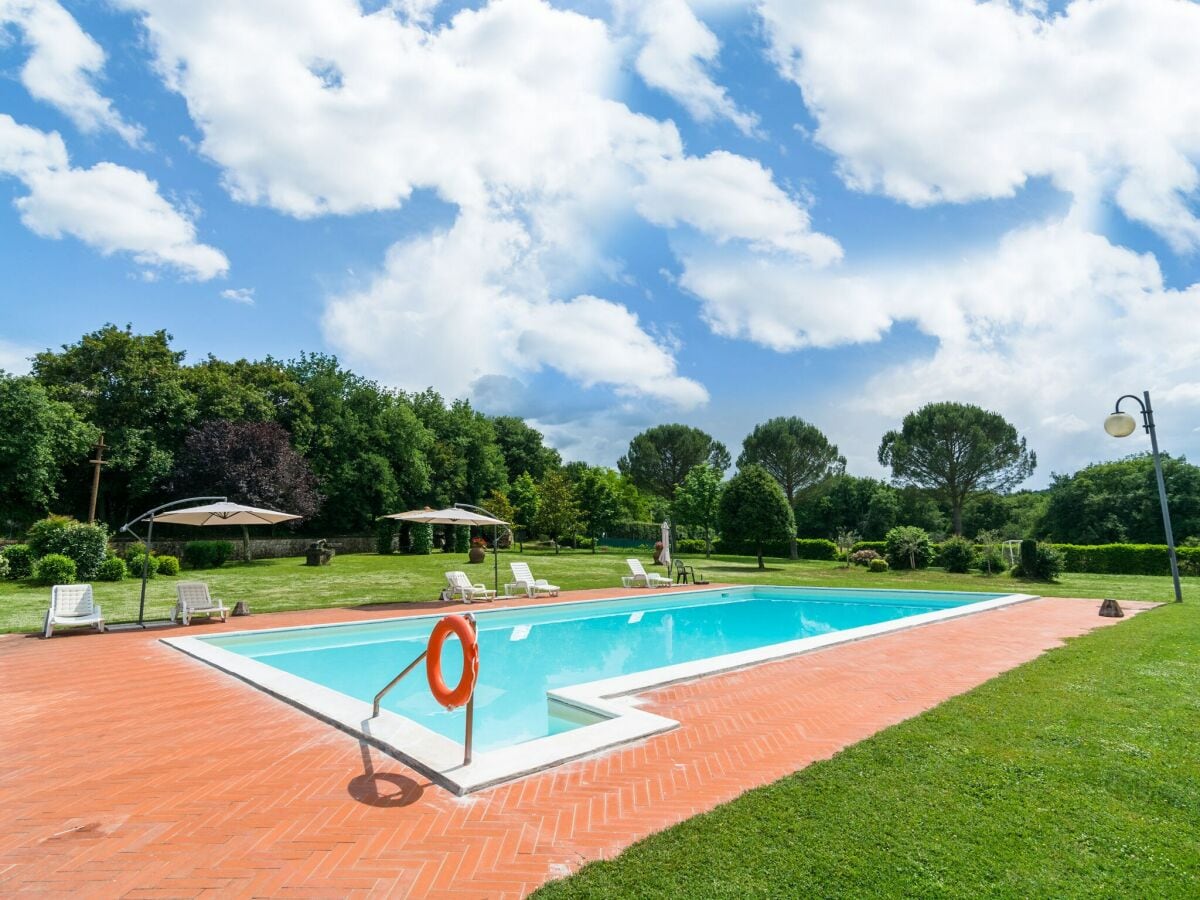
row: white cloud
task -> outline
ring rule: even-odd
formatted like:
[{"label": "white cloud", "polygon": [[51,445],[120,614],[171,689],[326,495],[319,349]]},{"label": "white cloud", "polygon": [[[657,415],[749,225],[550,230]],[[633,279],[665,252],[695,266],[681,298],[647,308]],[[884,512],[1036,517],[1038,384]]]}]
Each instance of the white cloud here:
[{"label": "white cloud", "polygon": [[1200,248],[1200,223],[1188,205],[1200,183],[1196,165],[1200,148],[1200,4],[1170,0],[1075,0],[1058,16],[1039,15],[1039,5],[954,0],[763,0],[759,4],[781,72],[802,88],[805,104],[817,119],[816,139],[835,153],[843,179],[855,189],[880,192],[914,205],[1011,196],[1031,177],[1044,176],[1075,196],[1081,223],[1087,225],[1099,199],[1111,195],[1127,216],[1151,226],[1180,251]]},{"label": "white cloud", "polygon": [[0,0],[0,27],[10,23],[20,28],[31,51],[21,71],[21,81],[32,96],[59,108],[80,130],[89,133],[109,128],[131,144],[138,145],[142,136],[141,129],[124,121],[110,101],[99,93],[94,83],[103,69],[105,58],[102,48],[82,30],[74,18],[55,0]]},{"label": "white cloud", "polygon": [[720,44],[715,34],[698,18],[687,0],[616,0],[618,18],[628,22],[642,44],[634,62],[637,72],[647,84],[672,96],[700,123],[725,118],[744,133],[751,134],[757,126],[757,116],[739,110],[724,88],[715,83],[708,71],[719,55]]},{"label": "white cloud", "polygon": [[37,352],[35,348],[18,344],[0,337],[0,371],[18,375],[26,374],[30,369],[29,359]]},{"label": "white cloud", "polygon": [[[426,385],[448,349],[461,361],[452,373],[439,370],[439,384],[467,386],[502,360],[527,372],[547,365],[578,381],[689,406],[704,400],[703,387],[675,373],[675,347],[655,337],[632,311],[610,301],[576,293],[580,275],[621,269],[605,256],[605,240],[632,208],[632,191],[641,184],[638,207],[651,221],[690,226],[718,240],[740,240],[790,253],[826,258],[837,250],[831,240],[810,234],[807,213],[759,164],[726,153],[689,161],[675,125],[634,113],[617,99],[624,49],[600,21],[535,0],[495,0],[479,9],[461,11],[444,27],[386,8],[365,16],[354,0],[300,0],[281,18],[272,7],[229,0],[202,4],[123,0],[141,12],[165,80],[184,97],[202,136],[200,151],[222,167],[224,181],[233,197],[300,217],[396,208],[419,187],[458,207],[458,220],[448,231],[399,242],[370,286],[331,297],[325,333],[347,358],[391,383]],[[596,349],[582,353],[575,334],[587,332]],[[687,177],[696,177],[695,196],[688,198]]]},{"label": "white cloud", "polygon": [[650,398],[685,410],[707,401],[707,392],[696,382],[678,375],[671,350],[645,332],[636,316],[623,306],[589,295],[561,301],[549,296],[536,260],[537,251],[524,228],[513,219],[463,214],[450,230],[396,244],[389,252],[385,268],[365,289],[337,298],[328,309],[324,325],[332,340],[374,371],[387,372],[399,386],[417,390],[433,382],[450,395],[463,395],[481,378],[551,368],[585,385],[609,385],[622,395]]},{"label": "white cloud", "polygon": [[197,242],[195,224],[160,195],[156,184],[143,173],[104,161],[86,169],[71,167],[65,145],[58,133],[48,133],[16,123],[10,116],[0,113],[0,173],[17,178],[30,192],[14,201],[24,225],[39,236],[56,239],[70,234],[104,253],[129,252],[140,265],[172,268],[189,277],[205,281],[228,270],[228,259],[213,247]]},{"label": "white cloud", "polygon": [[251,306],[255,305],[255,288],[231,288],[220,291],[222,297],[238,304]]},{"label": "white cloud", "polygon": [[820,267],[841,258],[841,248],[833,238],[813,232],[807,210],[776,185],[771,172],[756,161],[724,151],[715,151],[702,158],[690,157],[664,158],[646,165],[646,182],[634,188],[633,195],[637,211],[650,222],[667,228],[687,223],[720,244],[732,240],[747,240],[755,249],[785,251]]}]

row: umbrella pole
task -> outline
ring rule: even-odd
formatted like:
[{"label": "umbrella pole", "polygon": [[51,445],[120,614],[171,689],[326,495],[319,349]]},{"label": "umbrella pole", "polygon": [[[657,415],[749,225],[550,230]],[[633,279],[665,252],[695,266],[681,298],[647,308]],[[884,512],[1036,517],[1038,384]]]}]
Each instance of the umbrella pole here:
[{"label": "umbrella pole", "polygon": [[494,570],[494,591],[498,597],[498,526],[493,525],[493,548]]}]

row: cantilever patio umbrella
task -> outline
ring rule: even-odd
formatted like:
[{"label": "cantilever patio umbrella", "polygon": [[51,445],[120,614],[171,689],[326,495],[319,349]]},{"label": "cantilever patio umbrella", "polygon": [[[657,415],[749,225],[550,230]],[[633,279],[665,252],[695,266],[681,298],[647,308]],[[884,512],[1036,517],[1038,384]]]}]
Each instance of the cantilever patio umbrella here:
[{"label": "cantilever patio umbrella", "polygon": [[380,517],[419,523],[449,525],[493,525],[494,588],[499,594],[498,571],[498,538],[497,527],[510,523],[487,514],[485,510],[478,512],[456,506],[439,510],[433,510],[428,508],[387,515]]}]

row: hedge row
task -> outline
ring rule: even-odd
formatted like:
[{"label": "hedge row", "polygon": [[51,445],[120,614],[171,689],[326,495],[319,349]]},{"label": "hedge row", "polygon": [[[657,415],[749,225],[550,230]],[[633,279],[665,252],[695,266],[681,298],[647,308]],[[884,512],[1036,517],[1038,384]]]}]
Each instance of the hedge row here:
[{"label": "hedge row", "polygon": [[[1101,574],[1170,575],[1169,558],[1166,545],[1138,544],[1075,545],[1070,544],[1053,544],[1064,556],[1064,570],[1068,572],[1083,572]],[[1200,574],[1200,547],[1179,547],[1176,552],[1182,574]]]}]

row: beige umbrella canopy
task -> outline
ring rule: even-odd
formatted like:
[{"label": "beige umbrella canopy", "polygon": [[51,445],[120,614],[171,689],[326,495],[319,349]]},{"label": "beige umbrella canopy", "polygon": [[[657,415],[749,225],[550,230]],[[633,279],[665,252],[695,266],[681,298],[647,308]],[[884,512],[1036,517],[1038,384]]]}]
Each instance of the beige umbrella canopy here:
[{"label": "beige umbrella canopy", "polygon": [[387,515],[380,518],[385,518],[418,523],[449,525],[493,525],[493,544],[494,582],[495,591],[499,592],[498,571],[498,545],[496,527],[510,523],[495,517],[463,508],[453,507],[437,510],[428,508]]},{"label": "beige umbrella canopy", "polygon": [[390,519],[431,524],[452,525],[505,525],[510,524],[502,520],[465,509],[452,507],[439,510],[433,510],[428,508],[387,515],[382,517]]},{"label": "beige umbrella canopy", "polygon": [[248,563],[250,556],[249,525],[271,525],[303,518],[298,515],[223,501],[198,506],[166,511],[153,516],[153,522],[200,526],[241,526],[243,535],[243,557]]}]

